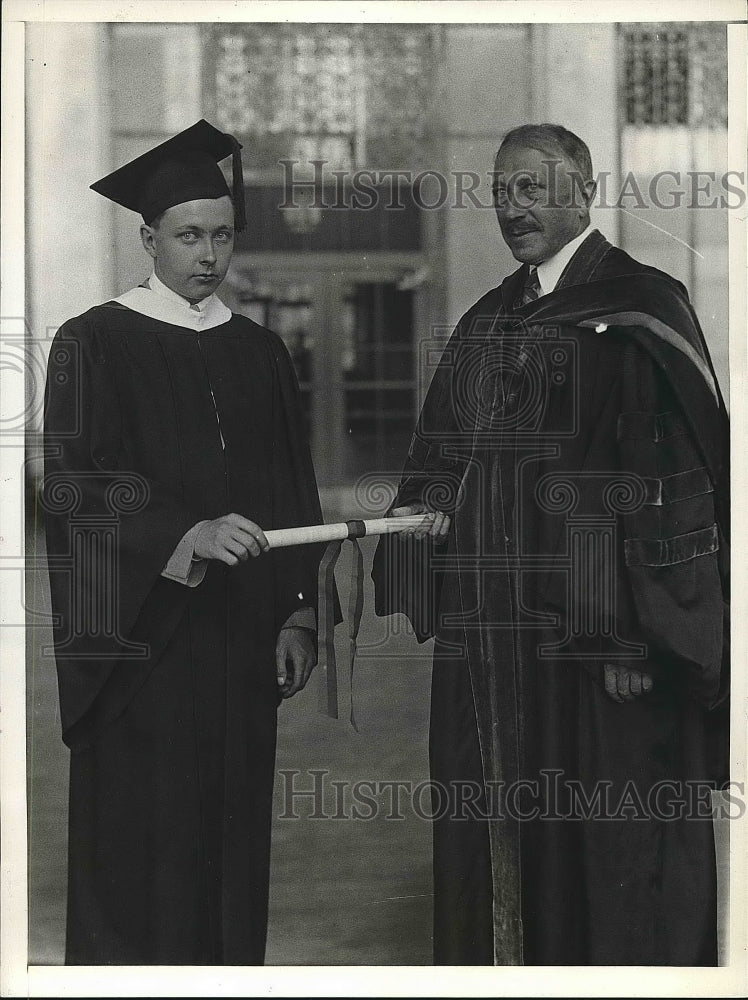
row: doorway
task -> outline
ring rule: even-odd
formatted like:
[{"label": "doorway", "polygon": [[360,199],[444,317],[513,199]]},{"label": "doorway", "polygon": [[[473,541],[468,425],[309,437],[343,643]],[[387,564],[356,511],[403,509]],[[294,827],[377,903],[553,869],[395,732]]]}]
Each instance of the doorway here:
[{"label": "doorway", "polygon": [[279,334],[288,348],[298,376],[319,485],[324,490],[351,486],[364,475],[374,473],[397,478],[405,457],[416,420],[416,331],[422,296],[411,280],[421,263],[408,257],[376,262],[348,254],[332,256],[321,263],[319,255],[291,260],[273,255],[236,255],[228,281],[231,291],[231,308]]}]

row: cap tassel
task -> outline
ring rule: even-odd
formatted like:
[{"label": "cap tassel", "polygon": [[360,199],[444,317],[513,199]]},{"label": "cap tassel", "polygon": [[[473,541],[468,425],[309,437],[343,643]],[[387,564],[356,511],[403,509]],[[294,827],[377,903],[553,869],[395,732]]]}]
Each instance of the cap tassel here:
[{"label": "cap tassel", "polygon": [[241,156],[242,145],[233,136],[231,137],[232,149],[233,196],[235,222],[235,230],[242,232],[246,226],[245,198],[243,170]]}]

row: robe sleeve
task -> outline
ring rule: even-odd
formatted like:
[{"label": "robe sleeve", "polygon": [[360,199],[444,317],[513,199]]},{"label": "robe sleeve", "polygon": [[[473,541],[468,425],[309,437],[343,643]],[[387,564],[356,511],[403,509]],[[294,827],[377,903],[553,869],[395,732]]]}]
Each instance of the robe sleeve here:
[{"label": "robe sleeve", "polygon": [[313,632],[317,632],[316,615],[313,607],[304,607],[293,613],[289,617],[281,628],[301,628]]},{"label": "robe sleeve", "polygon": [[[428,509],[453,515],[460,498],[460,486],[467,458],[466,451],[470,441],[470,416],[459,394],[459,372],[464,353],[461,349],[463,330],[469,321],[467,313],[458,325],[445,348],[427,393],[411,442],[396,497],[390,508],[421,503]],[[380,536],[374,558],[372,573],[375,589],[375,611],[379,617],[402,612],[409,619],[419,643],[435,635],[443,578],[437,567],[439,554],[445,548],[431,544],[430,539],[417,539],[408,535],[393,534]]]},{"label": "robe sleeve", "polygon": [[726,540],[719,523],[715,493],[719,488],[689,425],[688,418],[662,370],[634,339],[626,345],[623,365],[622,400],[617,432],[620,467],[638,476],[642,500],[635,509],[622,515],[623,544],[621,553],[634,614],[633,628],[648,645],[648,662],[665,664],[674,681],[709,708],[719,704],[727,695],[726,647],[724,565]]},{"label": "robe sleeve", "polygon": [[195,557],[195,543],[201,528],[209,521],[201,521],[192,527],[181,539],[163,570],[161,575],[191,588],[196,587],[203,581],[207,570],[208,560]]},{"label": "robe sleeve", "polygon": [[50,351],[45,398],[45,472],[41,500],[44,511],[63,737],[71,747],[84,739],[89,715],[106,683],[116,675],[116,694],[107,710],[115,715],[129,700],[168,641],[182,615],[190,590],[160,575],[183,535],[200,520],[199,514],[164,484],[136,473],[123,448],[120,434],[121,414],[104,324],[89,314],[66,323],[56,334]]},{"label": "robe sleeve", "polygon": [[[162,572],[162,576],[191,588],[199,586],[207,573],[208,559],[198,558],[194,555],[196,538],[202,527],[209,522],[201,521],[188,531],[179,542]],[[292,613],[281,628],[297,627],[316,632],[316,617],[313,607],[303,607]]]}]

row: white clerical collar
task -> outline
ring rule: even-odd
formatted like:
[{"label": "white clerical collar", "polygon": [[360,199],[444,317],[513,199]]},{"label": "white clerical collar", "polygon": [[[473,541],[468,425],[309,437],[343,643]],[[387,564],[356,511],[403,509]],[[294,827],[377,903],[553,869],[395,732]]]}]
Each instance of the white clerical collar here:
[{"label": "white clerical collar", "polygon": [[193,309],[189,301],[169,288],[153,273],[144,285],[132,289],[113,300],[139,313],[169,324],[197,331],[205,331],[228,322],[232,313],[214,293],[195,305],[198,307]]},{"label": "white clerical collar", "polygon": [[565,245],[553,256],[537,265],[537,273],[542,295],[546,295],[553,291],[565,268],[576,251],[589,234],[589,226]]}]

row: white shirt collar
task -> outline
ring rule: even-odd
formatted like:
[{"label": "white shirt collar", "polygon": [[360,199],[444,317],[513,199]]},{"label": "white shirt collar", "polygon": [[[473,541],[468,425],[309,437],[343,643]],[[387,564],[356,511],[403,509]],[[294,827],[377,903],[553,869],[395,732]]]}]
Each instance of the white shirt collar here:
[{"label": "white shirt collar", "polygon": [[555,255],[537,265],[537,273],[542,295],[546,295],[553,291],[566,266],[578,248],[589,234],[589,224],[584,230],[568,243],[561,248]]},{"label": "white shirt collar", "polygon": [[199,311],[201,314],[206,311],[213,296],[212,294],[204,299],[194,304],[168,287],[159,279],[154,271],[146,281],[147,286],[156,294],[173,302],[178,303],[193,312]]}]

